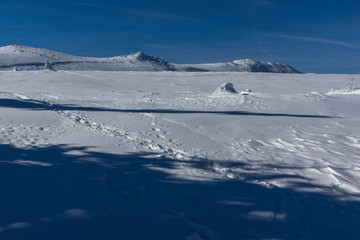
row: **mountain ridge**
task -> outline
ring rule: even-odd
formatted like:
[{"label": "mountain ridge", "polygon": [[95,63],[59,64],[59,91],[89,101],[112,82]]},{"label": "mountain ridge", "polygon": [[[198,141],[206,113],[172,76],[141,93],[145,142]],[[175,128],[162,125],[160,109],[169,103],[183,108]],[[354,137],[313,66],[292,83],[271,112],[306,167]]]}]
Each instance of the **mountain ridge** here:
[{"label": "mountain ridge", "polygon": [[131,54],[104,58],[86,57],[75,56],[56,51],[51,50],[20,45],[9,45],[0,48],[0,70],[42,70],[46,60],[52,62],[57,70],[70,70],[89,71],[93,70],[100,71],[178,71],[221,72],[260,72],[283,73],[302,73],[289,65],[269,62],[264,62],[251,59],[243,59],[226,62],[218,63],[190,64],[180,64],[168,62],[156,56],[151,56],[142,52],[138,52]]}]

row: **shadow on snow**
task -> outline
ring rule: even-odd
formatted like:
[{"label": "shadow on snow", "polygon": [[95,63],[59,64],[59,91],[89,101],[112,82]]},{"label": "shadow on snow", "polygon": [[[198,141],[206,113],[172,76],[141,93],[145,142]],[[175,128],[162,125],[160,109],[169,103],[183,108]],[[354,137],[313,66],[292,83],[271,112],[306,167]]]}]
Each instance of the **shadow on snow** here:
[{"label": "shadow on snow", "polygon": [[87,107],[83,107],[75,105],[71,105],[49,104],[45,102],[36,100],[29,100],[7,99],[0,99],[0,107],[13,108],[27,109],[36,110],[52,110],[54,111],[59,110],[82,111],[105,112],[134,113],[151,113],[174,114],[217,114],[224,115],[247,116],[261,116],[284,117],[313,118],[337,118],[332,116],[320,115],[293,114],[277,113],[262,113],[243,111],[218,111],[196,110],[184,110],[162,109],[117,109],[107,108]]},{"label": "shadow on snow", "polygon": [[[360,239],[360,202],[340,201],[335,198],[316,193],[298,193],[291,189],[269,188],[239,180],[196,181],[176,178],[170,174],[152,169],[157,168],[170,170],[185,162],[193,171],[209,169],[214,162],[206,159],[180,160],[165,158],[157,158],[151,153],[125,154],[121,155],[98,152],[86,147],[78,147],[66,145],[56,145],[44,147],[18,148],[11,145],[0,145],[0,188],[1,192],[0,217],[0,238],[5,240],[10,239],[168,239]],[[248,168],[245,163],[216,162],[219,166]],[[288,176],[268,176],[273,178]]]}]

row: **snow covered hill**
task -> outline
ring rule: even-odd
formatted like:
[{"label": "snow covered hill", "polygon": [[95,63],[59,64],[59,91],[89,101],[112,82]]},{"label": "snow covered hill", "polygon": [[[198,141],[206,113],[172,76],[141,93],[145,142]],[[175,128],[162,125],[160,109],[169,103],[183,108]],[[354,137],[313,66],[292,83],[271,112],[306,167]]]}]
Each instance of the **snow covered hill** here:
[{"label": "snow covered hill", "polygon": [[54,51],[18,45],[11,45],[0,48],[0,70],[12,70],[16,67],[17,70],[39,70],[44,68],[44,64],[46,60],[51,61],[57,70],[88,70],[111,71],[163,71],[172,70],[168,63],[156,57],[152,57],[140,52],[128,55],[108,58],[97,58],[73,56]]},{"label": "snow covered hill", "polygon": [[285,73],[301,73],[288,65],[275,63],[255,61],[250,59],[238,60],[224,63],[202,64],[181,64],[169,63],[157,57],[147,55],[141,52],[128,55],[105,58],[79,57],[66,54],[54,51],[18,45],[11,45],[0,48],[0,70],[39,70],[44,68],[44,64],[46,60],[52,62],[57,70],[75,70],[122,71],[181,71],[202,72],[206,71],[219,72],[262,72]]}]

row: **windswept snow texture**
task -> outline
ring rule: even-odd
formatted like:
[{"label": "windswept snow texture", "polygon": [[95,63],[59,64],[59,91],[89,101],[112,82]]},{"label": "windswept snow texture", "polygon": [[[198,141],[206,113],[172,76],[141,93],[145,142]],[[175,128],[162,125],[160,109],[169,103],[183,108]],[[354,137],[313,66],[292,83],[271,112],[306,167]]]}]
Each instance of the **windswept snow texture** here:
[{"label": "windswept snow texture", "polygon": [[[338,75],[235,73],[128,72],[20,71],[2,71],[0,77],[0,239],[32,240],[67,239],[178,239],[186,240],[247,239],[360,239],[360,95],[355,91],[344,94],[333,90],[345,88],[351,78],[353,89],[359,89],[359,75]],[[214,89],[226,82],[232,82],[235,89],[252,89],[251,94],[214,94]]]},{"label": "windswept snow texture", "polygon": [[286,73],[301,73],[287,64],[282,64],[256,61],[247,59],[224,63],[206,64],[179,64],[169,63],[157,57],[147,55],[141,52],[128,55],[106,58],[101,58],[81,57],[73,56],[54,51],[18,45],[9,45],[11,46],[0,47],[0,70],[28,70],[39,70],[44,69],[44,64],[47,60],[53,63],[56,70],[95,71],[179,71],[202,72],[212,71],[213,72],[263,72]]}]

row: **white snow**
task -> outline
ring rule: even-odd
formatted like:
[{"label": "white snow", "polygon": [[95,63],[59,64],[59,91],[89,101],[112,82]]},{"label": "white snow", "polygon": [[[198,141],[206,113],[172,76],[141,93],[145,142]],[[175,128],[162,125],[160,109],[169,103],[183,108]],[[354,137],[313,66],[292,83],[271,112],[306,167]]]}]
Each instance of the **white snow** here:
[{"label": "white snow", "polygon": [[[332,89],[344,89],[351,78],[359,79],[360,75],[341,75],[242,73],[231,72],[223,73],[71,71],[1,71],[0,79],[0,239],[359,239],[360,232],[360,127],[359,94],[340,94]],[[253,89],[245,94],[212,94],[220,84],[231,82],[238,89]]]}]

